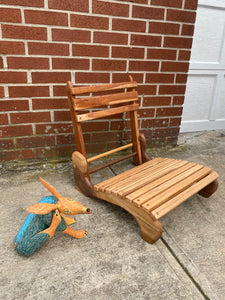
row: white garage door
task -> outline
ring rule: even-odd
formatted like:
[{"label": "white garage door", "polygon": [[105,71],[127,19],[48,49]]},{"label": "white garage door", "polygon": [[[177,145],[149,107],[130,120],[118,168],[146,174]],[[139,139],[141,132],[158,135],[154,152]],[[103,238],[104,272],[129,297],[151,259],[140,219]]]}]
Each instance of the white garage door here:
[{"label": "white garage door", "polygon": [[182,120],[181,127],[181,132],[185,132],[220,129],[225,129],[225,0],[199,0],[194,38],[192,50],[190,67],[187,84]]}]

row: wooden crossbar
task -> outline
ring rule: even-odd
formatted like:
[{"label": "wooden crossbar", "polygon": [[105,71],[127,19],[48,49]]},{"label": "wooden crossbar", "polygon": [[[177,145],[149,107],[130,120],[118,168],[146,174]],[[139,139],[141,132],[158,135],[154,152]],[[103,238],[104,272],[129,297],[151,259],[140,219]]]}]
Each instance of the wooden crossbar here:
[{"label": "wooden crossbar", "polygon": [[73,99],[74,107],[75,110],[78,111],[85,109],[96,108],[106,105],[114,105],[138,100],[138,95],[136,91],[132,91],[130,92],[113,94],[109,95],[98,96],[92,97],[88,97],[80,99],[75,98]]},{"label": "wooden crossbar", "polygon": [[113,115],[136,110],[139,108],[139,105],[136,103],[134,104],[112,108],[105,110],[103,110],[77,115],[77,122],[81,122],[91,120],[105,117]]},{"label": "wooden crossbar", "polygon": [[129,148],[133,146],[133,143],[131,143],[126,145],[125,145],[114,149],[103,153],[89,158],[87,160],[88,163],[101,158],[112,154],[118,152]]},{"label": "wooden crossbar", "polygon": [[107,84],[95,86],[87,86],[73,87],[71,90],[71,94],[73,95],[77,95],[87,93],[98,92],[114,90],[118,89],[133,88],[137,87],[137,82],[135,81],[131,81],[133,82],[123,82],[119,83]]},{"label": "wooden crossbar", "polygon": [[125,156],[118,158],[107,163],[103,164],[102,165],[91,170],[88,172],[91,174],[104,168],[117,163],[129,158],[130,158],[136,155],[137,153],[135,152],[133,152]]}]

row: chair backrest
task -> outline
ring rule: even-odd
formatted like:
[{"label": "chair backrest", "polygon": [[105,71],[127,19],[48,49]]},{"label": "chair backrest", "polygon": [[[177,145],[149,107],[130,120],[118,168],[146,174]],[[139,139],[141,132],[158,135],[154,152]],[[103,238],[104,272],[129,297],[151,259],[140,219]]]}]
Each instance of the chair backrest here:
[{"label": "chair backrest", "polygon": [[[104,153],[87,159],[87,163],[119,151],[132,147],[132,153],[103,165],[90,171],[91,173],[105,167],[132,156],[136,165],[142,163],[142,156],[140,142],[140,136],[138,126],[137,111],[139,107],[138,100],[138,95],[135,89],[137,86],[137,82],[133,81],[132,77],[129,75],[129,81],[117,83],[100,85],[75,87],[69,82],[67,82],[67,88],[69,104],[77,148],[77,150],[86,157],[86,152],[81,123],[85,121],[108,117],[109,116],[119,114],[126,112],[130,113],[131,128],[132,136],[132,143],[106,152]],[[90,111],[86,112],[85,110],[87,110],[104,107],[105,109]],[[79,95],[79,99],[75,97]],[[82,98],[80,96],[84,94]]]}]

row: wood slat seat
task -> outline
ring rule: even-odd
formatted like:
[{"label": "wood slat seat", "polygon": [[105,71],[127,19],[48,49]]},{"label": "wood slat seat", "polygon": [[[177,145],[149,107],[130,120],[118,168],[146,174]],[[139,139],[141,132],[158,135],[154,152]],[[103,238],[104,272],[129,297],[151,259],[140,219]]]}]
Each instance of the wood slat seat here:
[{"label": "wood slat seat", "polygon": [[[74,175],[77,189],[87,196],[99,198],[117,205],[125,209],[135,217],[141,229],[142,238],[146,241],[152,243],[159,239],[162,233],[162,226],[159,219],[192,196],[197,193],[204,197],[208,197],[214,193],[218,186],[218,174],[209,167],[183,160],[157,157],[159,158],[151,159],[146,152],[146,143],[144,135],[140,134],[138,127],[137,110],[139,106],[138,101],[138,95],[135,89],[137,85],[130,75],[128,82],[125,82],[95,86],[83,87],[73,87],[69,81],[67,87],[69,103],[76,141],[77,149],[72,156]],[[82,122],[92,120],[98,118],[104,118],[116,114],[120,114],[129,112],[130,118],[132,138],[132,143],[117,148],[95,156],[87,158],[85,148],[81,125]],[[122,160],[133,157],[135,167],[120,174],[97,184],[92,185],[90,174]],[[133,148],[131,153],[107,163],[89,171],[88,163],[119,151],[127,150],[129,148]],[[84,98],[80,98],[80,94],[84,94]],[[94,111],[86,111],[94,108]],[[77,94],[79,98],[75,98]]]},{"label": "wood slat seat", "polygon": [[[139,166],[93,186],[95,190],[112,194],[120,197],[122,201],[128,201],[140,208],[153,213],[157,220],[193,195],[205,187],[205,182],[210,183],[214,181],[218,176],[217,172],[212,172],[211,168],[200,165],[195,163],[191,163],[187,161],[163,158],[156,158]],[[186,191],[188,188],[188,194]]]}]

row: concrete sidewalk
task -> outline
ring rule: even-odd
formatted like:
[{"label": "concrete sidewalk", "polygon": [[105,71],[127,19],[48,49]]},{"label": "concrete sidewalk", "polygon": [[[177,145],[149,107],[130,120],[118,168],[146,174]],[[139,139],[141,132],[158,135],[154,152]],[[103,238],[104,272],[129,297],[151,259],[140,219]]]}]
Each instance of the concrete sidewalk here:
[{"label": "concrete sidewalk", "polygon": [[[1,263],[0,274],[0,291],[1,299],[42,299],[54,299],[58,298],[83,300],[118,299],[158,299],[221,299],[225,299],[225,130],[201,133],[182,134],[177,147],[168,150],[162,149],[153,150],[149,149],[148,153],[153,157],[160,156],[187,160],[210,166],[219,173],[219,190],[208,199],[196,195],[161,219],[164,229],[162,238],[153,245],[148,244],[141,239],[138,225],[133,217],[125,211],[118,207],[102,201],[85,197],[75,189],[71,163],[63,163],[52,165],[46,164],[41,166],[33,164],[25,166],[8,163],[2,164],[0,182],[1,203],[0,234],[1,251],[0,256]],[[93,214],[77,216],[77,223],[71,226],[75,229],[84,229],[88,231],[88,236],[81,240],[77,240],[60,232],[56,233],[52,239],[48,241],[32,256],[27,258],[17,254],[13,247],[13,240],[27,216],[26,208],[50,194],[41,184],[39,180],[40,176],[50,183],[63,195],[79,201],[93,210]],[[96,183],[123,171],[128,168],[133,166],[131,162],[126,161],[103,170],[93,176],[92,181]]]}]

